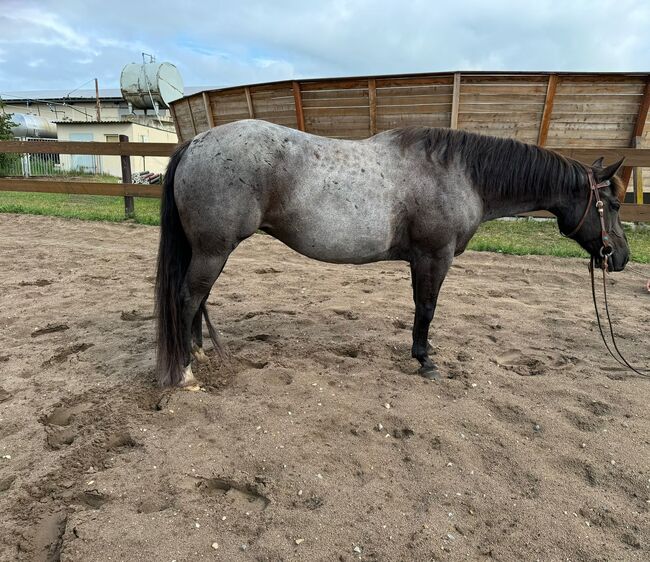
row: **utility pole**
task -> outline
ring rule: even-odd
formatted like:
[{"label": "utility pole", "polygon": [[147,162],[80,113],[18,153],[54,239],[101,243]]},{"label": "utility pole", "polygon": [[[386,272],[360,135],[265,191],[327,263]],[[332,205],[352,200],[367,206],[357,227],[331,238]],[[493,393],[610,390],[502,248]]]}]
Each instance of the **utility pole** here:
[{"label": "utility pole", "polygon": [[98,79],[96,78],[93,80],[95,81],[96,99],[96,104],[97,122],[101,122],[101,116],[100,101],[99,94]]}]

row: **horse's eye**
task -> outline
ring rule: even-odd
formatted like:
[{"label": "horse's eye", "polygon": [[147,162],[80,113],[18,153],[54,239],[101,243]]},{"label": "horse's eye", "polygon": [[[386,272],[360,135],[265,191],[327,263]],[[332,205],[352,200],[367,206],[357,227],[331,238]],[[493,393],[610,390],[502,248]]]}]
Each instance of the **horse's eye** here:
[{"label": "horse's eye", "polygon": [[613,210],[616,211],[620,210],[621,205],[619,201],[615,201],[611,203],[611,205]]}]

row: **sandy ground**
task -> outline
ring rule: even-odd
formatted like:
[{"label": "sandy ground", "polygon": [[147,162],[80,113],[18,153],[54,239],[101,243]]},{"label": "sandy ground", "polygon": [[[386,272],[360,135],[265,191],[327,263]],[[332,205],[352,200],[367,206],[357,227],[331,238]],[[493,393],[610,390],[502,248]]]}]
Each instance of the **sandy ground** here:
[{"label": "sandy ground", "polygon": [[[210,364],[197,369],[205,392],[162,391],[153,385],[154,339],[152,316],[153,276],[158,229],[0,214],[0,560],[128,561],[251,560],[574,560],[650,560],[650,381],[626,375],[606,356],[593,321],[586,267],[584,261],[469,253],[457,259],[444,287],[431,340],[447,379],[432,383],[415,375],[416,363],[409,358],[412,305],[408,269],[403,262],[341,267],[307,260],[267,236],[255,236],[236,251],[210,297],[210,311],[233,355],[230,365]],[[612,276],[609,288],[621,345],[636,362],[649,365],[650,296],[642,288],[650,268],[636,266],[637,271]]]}]

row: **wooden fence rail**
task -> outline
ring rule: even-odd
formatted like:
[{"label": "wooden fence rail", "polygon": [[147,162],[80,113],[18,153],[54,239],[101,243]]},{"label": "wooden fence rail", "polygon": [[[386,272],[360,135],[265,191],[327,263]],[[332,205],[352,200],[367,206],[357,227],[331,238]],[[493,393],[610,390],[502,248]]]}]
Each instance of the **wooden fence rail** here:
[{"label": "wooden fence rail", "polygon": [[[0,141],[0,153],[82,154],[132,156],[154,156],[169,157],[178,145],[172,143],[140,143],[122,142],[118,143],[61,141],[51,142],[25,141]],[[157,185],[142,185],[129,183],[125,177],[123,183],[113,184],[94,182],[79,182],[47,180],[0,178],[0,191],[32,192],[119,196],[127,198],[133,197],[160,198],[163,186]],[[650,167],[650,149],[628,148],[560,148],[554,150],[559,153],[586,163],[590,163],[602,156],[610,163],[622,157],[626,157],[626,165],[633,167]],[[622,220],[636,222],[650,222],[650,205],[644,204],[637,197],[636,204],[624,204],[621,211]]]}]

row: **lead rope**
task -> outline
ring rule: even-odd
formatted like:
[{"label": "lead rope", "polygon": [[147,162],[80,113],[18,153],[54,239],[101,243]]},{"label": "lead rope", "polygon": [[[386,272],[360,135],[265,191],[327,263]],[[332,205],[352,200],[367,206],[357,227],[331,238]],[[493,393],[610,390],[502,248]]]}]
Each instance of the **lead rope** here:
[{"label": "lead rope", "polygon": [[632,366],[622,354],[618,348],[609,311],[608,304],[606,284],[606,258],[604,259],[602,268],[603,280],[603,291],[607,318],[613,346],[619,357],[613,353],[607,341],[604,333],[602,327],[599,310],[596,297],[594,272],[595,266],[595,258],[592,256],[589,266],[591,281],[592,295],[596,317],[601,337],[606,348],[609,353],[620,365],[629,369],[638,375],[645,378],[650,378],[648,370],[643,371],[639,370]]}]

